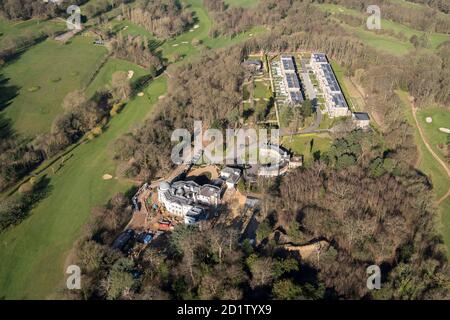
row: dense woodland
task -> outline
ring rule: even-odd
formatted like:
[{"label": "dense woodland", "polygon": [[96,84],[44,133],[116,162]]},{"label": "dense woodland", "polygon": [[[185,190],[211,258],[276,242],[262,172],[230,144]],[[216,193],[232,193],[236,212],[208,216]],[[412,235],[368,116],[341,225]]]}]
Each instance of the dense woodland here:
[{"label": "dense woodland", "polygon": [[[271,30],[240,45],[216,51],[206,50],[199,59],[182,65],[172,71],[167,96],[159,102],[155,116],[145,121],[141,127],[123,136],[116,142],[114,155],[121,175],[142,181],[155,179],[170,171],[171,132],[175,128],[192,128],[195,118],[214,128],[236,127],[241,116],[242,85],[247,75],[239,64],[250,52],[309,50],[322,51],[345,67],[348,76],[356,77],[367,97],[368,105],[380,126],[380,132],[364,133],[358,131],[336,134],[330,152],[316,155],[313,166],[299,169],[280,179],[258,182],[258,189],[264,194],[255,246],[239,237],[236,229],[223,225],[201,229],[180,227],[162,239],[163,245],[154,244],[140,259],[133,260],[110,248],[111,243],[127,223],[131,214],[129,195],[118,194],[103,207],[94,208],[92,218],[75,247],[74,261],[85,270],[83,290],[76,292],[61,292],[59,297],[85,299],[236,299],[247,298],[300,299],[344,298],[419,299],[448,298],[449,278],[444,246],[436,230],[437,213],[433,203],[431,182],[413,168],[417,154],[411,128],[402,115],[402,106],[395,90],[407,90],[419,107],[431,103],[450,106],[450,45],[443,44],[436,52],[425,49],[426,43],[402,58],[383,53],[363,44],[308,1],[278,0],[262,0],[255,9],[229,9],[222,1],[204,1],[205,5],[214,18],[213,36],[234,35],[253,25],[269,26]],[[117,75],[110,91],[97,94],[94,99],[88,99],[81,93],[73,93],[67,97],[65,113],[56,119],[51,132],[32,141],[23,141],[7,129],[1,143],[2,159],[0,189],[6,188],[48,156],[77,141],[108,118],[113,104],[127,98],[132,91],[123,74]],[[387,1],[380,1],[383,13],[389,18],[425,31],[449,32],[450,26],[437,12],[446,12],[445,2],[426,1],[430,8],[422,10],[401,9]],[[116,38],[113,46],[115,55],[148,67],[157,64],[142,39]],[[16,223],[10,217],[19,216],[30,207],[29,192],[41,184],[37,181],[22,192],[22,198],[2,205],[0,209],[0,227]],[[282,250],[284,244],[302,245],[316,240],[326,241],[330,246],[316,260],[304,261]],[[167,37],[178,33],[192,22],[186,15],[186,25],[172,19],[173,25],[142,19],[137,12],[135,21],[161,37]],[[382,291],[367,292],[365,268],[374,263],[381,265],[384,274]],[[364,11],[367,1],[337,0],[331,2]],[[172,16],[185,10],[173,1],[173,7],[157,13]],[[150,2],[142,1],[140,10],[147,10]],[[2,128],[8,128],[8,121],[1,121]],[[126,55],[125,47],[134,49]],[[134,277],[135,271],[140,271],[140,277]]]},{"label": "dense woodland", "polygon": [[214,22],[213,28],[211,29],[210,34],[213,38],[222,35],[233,36],[246,30],[253,25],[253,17],[252,12],[241,7],[230,7],[222,0],[204,0],[203,3],[205,7],[213,18]]},{"label": "dense woodland", "polygon": [[[26,0],[2,0],[0,3],[0,14],[9,19],[22,19],[24,20],[32,18],[52,18],[61,13],[66,11],[66,8],[71,5],[81,5],[87,2],[87,0],[75,0],[71,1],[67,0],[63,0],[56,3],[49,1],[46,4],[44,1]],[[117,2],[122,0],[112,0]]]},{"label": "dense woodland", "polygon": [[130,61],[147,69],[152,71],[151,73],[153,74],[162,67],[162,63],[159,58],[150,50],[149,45],[149,40],[145,38],[129,36],[125,37],[119,34],[116,38],[112,40],[110,44],[113,55],[118,58]]},{"label": "dense woodland", "polygon": [[180,34],[187,30],[187,28],[193,24],[194,20],[193,15],[191,12],[184,9],[180,1],[176,0],[165,1],[159,0],[137,0],[135,6],[131,7],[122,6],[122,13],[123,17],[141,26],[159,38],[164,39],[170,38]]}]

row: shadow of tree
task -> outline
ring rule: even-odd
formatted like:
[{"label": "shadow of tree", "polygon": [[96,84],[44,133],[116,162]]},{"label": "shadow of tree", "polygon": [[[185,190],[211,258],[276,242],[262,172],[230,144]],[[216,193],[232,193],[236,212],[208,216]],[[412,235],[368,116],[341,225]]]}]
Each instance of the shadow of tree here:
[{"label": "shadow of tree", "polygon": [[23,192],[20,196],[12,196],[1,203],[0,210],[0,232],[1,232],[11,226],[17,225],[27,218],[34,207],[41,201],[50,195],[53,187],[50,184],[50,179],[45,174],[34,184],[31,190]]},{"label": "shadow of tree", "polygon": [[8,85],[9,79],[0,74],[0,111],[2,111],[11,104],[13,99],[17,96],[20,89],[18,86],[12,85]]}]

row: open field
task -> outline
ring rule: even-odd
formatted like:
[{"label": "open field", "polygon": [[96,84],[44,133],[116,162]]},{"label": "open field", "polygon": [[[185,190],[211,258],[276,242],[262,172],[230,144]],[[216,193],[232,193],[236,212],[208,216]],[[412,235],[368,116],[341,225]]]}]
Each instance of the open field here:
[{"label": "open field", "polygon": [[[427,174],[433,186],[434,192],[437,200],[441,199],[447,192],[450,188],[450,180],[444,169],[436,160],[429,151],[420,136],[419,131],[415,123],[412,112],[410,103],[408,99],[408,94],[405,92],[398,92],[399,97],[401,98],[405,107],[405,117],[414,129],[416,146],[419,148],[420,159],[418,165],[418,169]],[[439,208],[442,231],[445,243],[450,254],[450,210],[447,209],[450,207],[450,197],[446,197],[448,198],[440,204]]]},{"label": "open field", "polygon": [[292,137],[284,137],[282,141],[283,147],[289,149],[298,155],[304,155],[304,161],[306,165],[311,164],[314,159],[314,153],[318,152],[323,153],[329,150],[331,145],[332,141],[328,134],[306,134],[302,135],[297,135]]},{"label": "open field", "polygon": [[[417,112],[417,116],[420,124],[423,129],[430,144],[434,151],[444,162],[449,160],[446,160],[444,154],[443,149],[439,148],[439,145],[445,147],[450,139],[450,135],[439,130],[439,128],[445,128],[450,129],[450,110],[448,109],[436,107],[422,109]],[[427,123],[426,120],[427,116],[432,118],[432,123]]]},{"label": "open field", "polygon": [[89,216],[93,206],[105,203],[111,196],[120,191],[126,191],[132,184],[128,180],[114,179],[106,181],[101,178],[105,174],[115,175],[116,165],[111,156],[111,146],[116,139],[150,115],[153,107],[159,96],[166,92],[166,77],[160,77],[150,84],[144,97],[137,97],[126,106],[122,112],[113,119],[105,132],[97,138],[76,148],[61,170],[54,175],[47,173],[51,179],[52,190],[50,196],[42,201],[32,212],[30,217],[14,228],[0,235],[0,295],[9,299],[16,298],[44,298],[53,292],[63,278],[64,261],[67,254]]},{"label": "open field", "polygon": [[6,85],[17,87],[17,96],[13,99],[11,104],[2,111],[7,118],[11,118],[15,128],[20,134],[33,135],[49,131],[54,118],[62,111],[61,104],[67,93],[84,87],[88,83],[96,68],[107,53],[105,47],[93,46],[91,38],[79,36],[72,39],[70,43],[63,45],[53,40],[47,40],[29,49],[16,60],[4,67],[1,72],[8,81]]},{"label": "open field", "polygon": [[[405,25],[386,19],[381,19],[381,28],[385,30],[390,30],[399,33],[403,33],[407,39],[406,41],[402,41],[390,35],[378,33],[366,29],[365,25],[358,27],[353,27],[343,23],[343,26],[350,32],[356,35],[360,40],[369,45],[396,55],[402,55],[407,53],[415,47],[408,41],[413,35],[420,36],[425,33]],[[358,17],[367,17],[364,13],[338,5],[330,4],[320,4],[318,7],[325,11],[329,12],[333,14],[339,13],[346,14]],[[442,43],[450,40],[450,35],[446,34],[433,33],[429,35],[429,43],[431,49],[435,49]]]}]

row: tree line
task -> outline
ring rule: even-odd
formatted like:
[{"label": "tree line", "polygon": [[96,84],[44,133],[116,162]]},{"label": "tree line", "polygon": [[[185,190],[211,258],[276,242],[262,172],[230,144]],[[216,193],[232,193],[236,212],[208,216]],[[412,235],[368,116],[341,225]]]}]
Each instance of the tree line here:
[{"label": "tree line", "polygon": [[138,36],[134,37],[129,35],[124,37],[120,32],[109,44],[110,50],[115,57],[118,58],[130,61],[151,71],[149,73],[155,74],[157,70],[161,69],[163,65],[159,57],[153,53],[149,47],[149,43],[148,39]]},{"label": "tree line", "polygon": [[23,20],[27,20],[33,18],[47,19],[55,17],[61,14],[61,13],[66,14],[66,9],[71,5],[81,5],[87,2],[89,0],[63,0],[58,3],[53,2],[49,1],[49,2],[29,0],[5,0],[0,3],[0,14],[4,17],[8,19],[14,20],[18,19]]},{"label": "tree line", "polygon": [[186,31],[194,22],[194,18],[192,13],[183,7],[180,1],[174,0],[165,1],[159,0],[138,0],[132,7],[123,5],[122,8],[122,17],[136,24],[141,26],[156,36],[161,39],[166,39],[174,37]]}]

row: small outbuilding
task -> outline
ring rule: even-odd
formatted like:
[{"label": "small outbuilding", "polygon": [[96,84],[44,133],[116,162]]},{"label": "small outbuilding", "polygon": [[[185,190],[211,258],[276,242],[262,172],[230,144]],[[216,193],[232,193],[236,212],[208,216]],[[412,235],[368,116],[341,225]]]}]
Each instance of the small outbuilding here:
[{"label": "small outbuilding", "polygon": [[230,188],[234,188],[240,180],[242,172],[240,169],[236,168],[228,167],[223,168],[220,173],[220,178],[225,181],[226,185]]},{"label": "small outbuilding", "polygon": [[370,118],[368,114],[363,112],[356,112],[352,114],[352,118],[354,123],[357,127],[362,129],[366,129],[370,127]]},{"label": "small outbuilding", "polygon": [[248,59],[250,60],[246,60],[242,63],[243,67],[251,71],[257,72],[261,72],[263,68],[263,64],[262,61],[254,59]]}]

